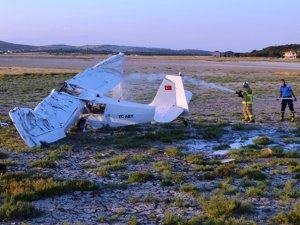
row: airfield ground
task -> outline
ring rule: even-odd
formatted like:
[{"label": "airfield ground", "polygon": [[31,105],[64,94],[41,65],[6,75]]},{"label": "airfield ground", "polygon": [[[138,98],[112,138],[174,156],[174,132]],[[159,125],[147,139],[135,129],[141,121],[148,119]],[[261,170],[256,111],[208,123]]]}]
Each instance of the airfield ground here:
[{"label": "airfield ground", "polygon": [[[123,98],[146,103],[152,100],[164,74],[175,74],[181,71],[184,75],[185,85],[194,95],[190,107],[191,114],[183,117],[190,123],[186,128],[180,119],[170,124],[148,124],[118,129],[110,129],[87,133],[82,133],[74,128],[69,133],[67,138],[44,148],[28,149],[13,127],[0,127],[1,167],[7,165],[7,172],[0,176],[1,203],[0,216],[3,224],[19,223],[34,224],[69,224],[222,224],[300,224],[300,190],[300,118],[293,122],[288,121],[278,122],[280,106],[278,101],[255,101],[254,108],[257,124],[248,124],[241,122],[242,114],[240,100],[234,94],[199,85],[201,80],[215,83],[234,90],[240,90],[243,80],[248,80],[252,86],[255,96],[261,98],[277,97],[278,93],[278,79],[285,78],[293,87],[296,94],[300,94],[300,62],[242,61],[235,60],[223,61],[189,58],[131,57],[126,60],[125,81],[123,85]],[[33,107],[50,92],[52,88],[58,88],[63,81],[71,77],[82,68],[94,65],[98,60],[94,58],[79,58],[20,56],[0,57],[0,121],[8,120],[7,111],[16,106]],[[221,164],[222,159],[235,159],[232,163]],[[300,103],[295,102],[295,109],[299,113]],[[118,96],[118,91],[110,94]]]}]

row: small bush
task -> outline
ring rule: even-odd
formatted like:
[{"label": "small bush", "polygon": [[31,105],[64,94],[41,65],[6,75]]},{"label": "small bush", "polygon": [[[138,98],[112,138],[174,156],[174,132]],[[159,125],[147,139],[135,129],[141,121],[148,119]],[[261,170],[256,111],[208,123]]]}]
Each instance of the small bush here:
[{"label": "small bush", "polygon": [[3,219],[27,219],[36,217],[40,215],[41,213],[42,212],[38,210],[30,203],[18,201],[16,202],[11,199],[9,200],[4,202],[1,207],[0,210],[0,218]]},{"label": "small bush", "polygon": [[60,147],[59,145],[59,150],[62,151],[73,151],[74,150],[74,146],[68,145],[61,145]]},{"label": "small bush", "polygon": [[128,225],[139,225],[140,224],[135,216],[130,216],[128,223]]},{"label": "small bush", "polygon": [[160,153],[160,151],[156,148],[150,148],[147,152],[147,153],[152,155]]},{"label": "small bush", "polygon": [[125,155],[120,155],[116,157],[109,159],[105,161],[100,162],[100,164],[105,165],[107,165],[120,164],[124,162],[128,159],[128,155],[124,154]]},{"label": "small bush", "polygon": [[253,143],[259,145],[268,145],[273,143],[272,139],[271,141],[267,136],[262,136],[260,137],[256,138],[258,139],[253,140]]},{"label": "small bush", "polygon": [[243,202],[240,202],[234,199],[227,198],[223,193],[219,192],[218,192],[213,194],[210,198],[205,198],[205,196],[201,196],[200,199],[200,204],[204,212],[211,218],[217,219],[220,218],[228,218],[235,214],[239,214],[252,213],[253,211],[252,206],[247,203]]},{"label": "small bush", "polygon": [[203,156],[199,154],[190,154],[186,156],[186,159],[189,163],[193,164],[202,165],[204,163],[203,158]]},{"label": "small bush", "polygon": [[293,224],[298,225],[300,220],[300,200],[298,200],[294,205],[292,209],[290,211],[286,212],[280,212],[270,220],[270,224]]},{"label": "small bush", "polygon": [[169,147],[171,148],[166,148],[165,150],[165,154],[168,156],[174,157],[178,157],[182,156],[182,154],[178,148],[174,147]]},{"label": "small bush", "polygon": [[267,176],[257,169],[247,168],[245,169],[244,169],[239,172],[239,176],[244,178],[244,177],[249,179],[260,180],[264,180],[268,177]]},{"label": "small bush", "polygon": [[197,186],[193,185],[184,185],[180,186],[179,190],[182,192],[188,193],[189,194],[194,197],[196,197],[198,194],[198,190]]},{"label": "small bush", "polygon": [[300,197],[300,190],[295,187],[297,183],[296,180],[288,180],[285,185],[284,188],[284,195],[291,198],[296,198]]},{"label": "small bush", "polygon": [[199,180],[214,180],[216,178],[216,174],[213,172],[206,172],[202,174],[199,178]]},{"label": "small bush", "polygon": [[61,181],[57,181],[52,178],[48,178],[46,179],[42,178],[38,179],[33,179],[27,178],[19,181],[13,180],[8,183],[5,188],[4,196],[9,197],[15,200],[20,201],[32,201],[47,197],[57,196],[68,193],[74,191],[89,191],[97,189],[97,185],[92,184],[88,181],[77,180]]},{"label": "small bush", "polygon": [[130,174],[128,178],[128,182],[131,183],[137,182],[139,183],[143,183],[150,180],[154,179],[154,177],[152,173],[150,172],[135,172],[131,174]]},{"label": "small bush", "polygon": [[265,183],[261,183],[259,184],[258,184],[254,186],[249,187],[246,192],[246,194],[247,196],[257,198],[265,196],[268,194],[268,188],[266,184]]},{"label": "small bush", "polygon": [[121,170],[126,168],[126,165],[122,163],[115,163],[110,165],[109,165],[94,169],[94,170],[97,174],[97,175],[105,177],[109,177],[110,176],[110,172],[113,171]]},{"label": "small bush", "polygon": [[170,212],[167,212],[164,216],[164,218],[162,222],[163,225],[174,225],[179,224],[183,221],[182,220],[179,216],[177,216]]},{"label": "small bush", "polygon": [[48,158],[49,156],[49,160],[56,160],[65,158],[65,156],[57,151],[52,151],[50,152]]},{"label": "small bush", "polygon": [[145,162],[149,160],[149,156],[144,154],[140,154],[142,155],[134,155],[132,159],[132,162],[136,163],[140,163]]},{"label": "small bush", "polygon": [[54,161],[50,159],[41,159],[39,160],[33,161],[31,164],[32,167],[49,168],[53,168],[57,166],[56,165]]},{"label": "small bush", "polygon": [[236,167],[234,164],[230,163],[226,164],[223,164],[218,166],[214,171],[216,175],[216,176],[223,177],[227,177],[231,176],[235,173]]},{"label": "small bush", "polygon": [[159,172],[168,171],[172,171],[173,169],[172,165],[165,161],[158,161],[160,162],[155,162],[152,164],[155,169],[155,171]]}]

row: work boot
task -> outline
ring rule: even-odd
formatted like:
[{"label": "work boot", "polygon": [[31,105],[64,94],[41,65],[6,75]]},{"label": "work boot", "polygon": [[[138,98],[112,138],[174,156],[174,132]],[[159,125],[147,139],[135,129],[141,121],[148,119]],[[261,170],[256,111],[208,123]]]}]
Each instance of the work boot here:
[{"label": "work boot", "polygon": [[255,123],[255,121],[253,117],[252,116],[248,122],[251,123]]},{"label": "work boot", "polygon": [[280,121],[284,121],[284,113],[281,113],[280,117]]},{"label": "work boot", "polygon": [[250,120],[249,118],[243,118],[242,121],[247,122],[251,121]]},{"label": "work boot", "polygon": [[291,113],[291,121],[294,122],[295,120],[295,113]]}]

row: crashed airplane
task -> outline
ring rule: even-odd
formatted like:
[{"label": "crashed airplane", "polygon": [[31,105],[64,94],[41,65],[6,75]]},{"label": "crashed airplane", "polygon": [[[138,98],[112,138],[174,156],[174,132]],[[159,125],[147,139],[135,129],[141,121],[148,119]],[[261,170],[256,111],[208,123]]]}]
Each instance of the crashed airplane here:
[{"label": "crashed airplane", "polygon": [[169,123],[185,112],[189,111],[188,103],[191,101],[192,93],[184,90],[182,77],[177,75],[166,75],[162,82],[154,99],[150,104],[143,104],[125,101],[108,97],[105,95],[123,81],[123,76],[124,54],[120,53],[99,63],[93,67],[87,69],[66,81],[58,91],[54,90],[41,102],[36,106],[34,110],[26,108],[15,108],[8,113],[10,117],[20,135],[29,147],[36,147],[40,146],[44,143],[51,143],[66,137],[67,130],[76,123],[78,127],[84,131],[91,129],[99,129],[103,127],[117,127],[150,122]]}]

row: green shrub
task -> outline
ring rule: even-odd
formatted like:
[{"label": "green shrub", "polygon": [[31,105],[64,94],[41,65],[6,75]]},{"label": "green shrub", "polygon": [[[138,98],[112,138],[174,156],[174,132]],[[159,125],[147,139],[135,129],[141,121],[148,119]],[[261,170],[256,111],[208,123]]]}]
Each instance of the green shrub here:
[{"label": "green shrub", "polygon": [[154,179],[154,177],[152,173],[150,172],[135,172],[131,174],[130,174],[128,178],[128,182],[131,183],[137,182],[139,183],[143,183],[150,180]]},{"label": "green shrub", "polygon": [[259,145],[268,145],[273,143],[272,139],[271,141],[267,136],[261,136],[256,139],[252,141],[254,142],[252,143]]},{"label": "green shrub", "polygon": [[196,215],[198,216],[195,216],[189,219],[186,223],[188,225],[196,225],[205,224],[205,222],[209,222],[206,220],[208,220],[205,216],[201,215]]},{"label": "green shrub", "polygon": [[296,188],[297,181],[295,180],[288,180],[285,185],[284,188],[284,195],[291,198],[296,198],[300,197],[300,190]]},{"label": "green shrub", "polygon": [[210,165],[199,165],[198,167],[193,170],[198,171],[205,171],[203,172],[208,171],[213,171],[214,170],[212,166]]},{"label": "green shrub", "polygon": [[265,196],[268,194],[268,188],[266,184],[264,183],[260,183],[254,186],[249,187],[246,191],[246,194],[247,196],[257,198]]},{"label": "green shrub", "polygon": [[158,161],[160,162],[155,162],[152,164],[155,170],[155,171],[159,172],[168,171],[172,171],[173,169],[172,165],[165,161]]},{"label": "green shrub", "polygon": [[199,180],[214,180],[216,178],[216,174],[213,172],[207,172],[203,173],[200,177],[199,175]]},{"label": "green shrub", "polygon": [[12,180],[14,180],[18,181],[29,177],[29,175],[27,173],[18,171],[16,172],[9,172],[2,174],[0,174],[0,180],[3,181],[8,182]]},{"label": "green shrub", "polygon": [[239,176],[245,178],[243,177],[250,179],[259,180],[263,180],[267,179],[267,176],[257,169],[249,168],[245,168],[247,169],[244,169],[239,172]]},{"label": "green shrub", "polygon": [[65,155],[62,154],[57,151],[52,151],[49,153],[49,157],[48,155],[50,162],[52,160],[56,160],[60,159],[65,158]]},{"label": "green shrub", "polygon": [[68,193],[74,191],[89,191],[97,189],[97,185],[92,184],[88,181],[79,180],[57,181],[52,178],[47,178],[33,179],[27,178],[19,181],[15,180],[11,180],[6,184],[5,189],[4,196],[9,197],[15,200],[20,201],[32,201],[47,197],[57,196]]},{"label": "green shrub", "polygon": [[62,151],[73,151],[74,150],[74,146],[68,145],[61,145],[60,147],[59,145],[59,150]]},{"label": "green shrub", "polygon": [[216,175],[217,176],[222,177],[220,176],[227,177],[231,176],[235,173],[236,167],[235,165],[231,163],[226,163],[228,164],[223,164],[218,166],[214,171]]},{"label": "green shrub", "polygon": [[171,148],[166,148],[165,150],[165,154],[168,156],[174,157],[178,157],[182,156],[182,154],[178,148],[176,147],[169,147]]},{"label": "green shrub", "polygon": [[288,171],[293,173],[298,172],[300,172],[300,164],[295,164],[297,165],[293,164],[288,166]]},{"label": "green shrub", "polygon": [[234,179],[229,179],[231,180],[227,180],[219,183],[218,185],[222,190],[225,194],[232,194],[236,193],[237,189],[236,191],[236,187],[233,186],[228,183],[231,183],[231,181],[229,181]]},{"label": "green shrub", "polygon": [[163,225],[174,225],[178,224],[179,225],[182,221],[182,219],[178,216],[177,216],[170,212],[166,212],[168,213],[165,213],[164,218],[162,222]]},{"label": "green shrub", "polygon": [[109,177],[111,171],[115,171],[119,170],[126,169],[126,165],[122,163],[116,162],[118,163],[116,163],[109,165],[94,169],[94,170],[97,174],[97,175],[105,177]]},{"label": "green shrub", "polygon": [[199,124],[195,124],[194,126],[197,130],[197,134],[201,135],[203,139],[210,140],[218,139],[222,137],[223,133],[224,134],[228,132],[224,129],[224,127],[229,124],[220,124],[222,123],[214,124],[206,124],[203,123]]},{"label": "green shrub", "polygon": [[204,163],[203,156],[199,154],[190,154],[186,156],[186,160],[190,163],[193,164],[202,165]]},{"label": "green shrub", "polygon": [[227,197],[222,193],[218,192],[211,195],[210,198],[206,198],[205,196],[201,196],[199,200],[200,200],[200,204],[203,210],[210,218],[217,219],[221,218],[222,219],[228,218],[232,216],[233,215],[238,215],[247,213],[251,213],[254,211],[253,210],[252,206],[245,202],[241,202]]},{"label": "green shrub", "polygon": [[31,166],[33,167],[48,168],[52,168],[56,167],[56,165],[54,161],[50,159],[39,159],[41,160],[36,160],[32,162],[31,161]]},{"label": "green shrub", "polygon": [[147,153],[152,155],[160,153],[160,151],[156,148],[150,148],[147,152]]},{"label": "green shrub", "polygon": [[185,208],[190,206],[190,203],[185,200],[180,198],[176,198],[175,200],[175,204],[176,206],[181,208]]},{"label": "green shrub", "polygon": [[179,189],[182,193],[183,192],[187,193],[194,197],[198,195],[198,191],[199,191],[197,187],[198,186],[192,185],[182,185],[182,187],[181,185]]},{"label": "green shrub", "polygon": [[300,200],[298,200],[294,205],[292,209],[290,211],[286,212],[280,212],[270,220],[270,224],[284,224],[282,225],[293,224],[298,225],[300,220]]},{"label": "green shrub", "polygon": [[0,209],[0,218],[3,219],[27,219],[36,217],[40,215],[41,213],[42,212],[38,210],[30,203],[19,201],[13,201],[11,198],[10,200],[4,201]]},{"label": "green shrub", "polygon": [[140,224],[135,216],[130,216],[128,223],[128,225],[139,225]]},{"label": "green shrub", "polygon": [[149,160],[149,156],[144,154],[139,154],[141,155],[134,155],[132,159],[132,162],[136,163],[140,163],[145,162]]},{"label": "green shrub", "polygon": [[107,165],[120,164],[124,162],[128,159],[128,155],[126,154],[122,155],[120,155],[116,157],[109,159],[105,161],[100,162],[100,164],[105,165]]}]

